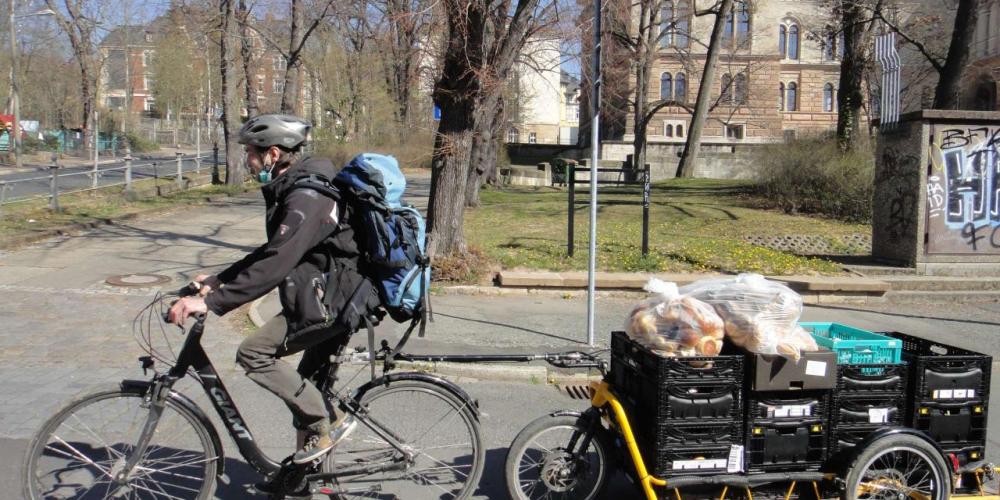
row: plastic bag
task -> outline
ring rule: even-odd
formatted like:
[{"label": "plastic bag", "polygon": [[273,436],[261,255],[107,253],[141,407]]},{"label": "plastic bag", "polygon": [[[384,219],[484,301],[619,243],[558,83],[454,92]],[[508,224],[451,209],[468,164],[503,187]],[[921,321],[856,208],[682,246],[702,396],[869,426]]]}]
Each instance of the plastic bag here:
[{"label": "plastic bag", "polygon": [[662,281],[654,278],[647,283],[645,289],[655,295],[636,306],[631,313],[626,324],[626,330],[632,339],[649,348],[660,356],[714,356],[720,354],[724,333],[724,323],[712,306],[694,298],[679,294],[676,284]]},{"label": "plastic bag", "polygon": [[802,312],[802,299],[798,294],[783,284],[767,280],[763,276],[755,274],[741,274],[733,278],[698,281],[682,288],[677,292],[712,305],[724,322],[726,335],[734,345],[743,347],[752,352],[763,354],[778,354],[797,361],[803,351],[819,350],[815,342],[810,335],[797,325]]}]

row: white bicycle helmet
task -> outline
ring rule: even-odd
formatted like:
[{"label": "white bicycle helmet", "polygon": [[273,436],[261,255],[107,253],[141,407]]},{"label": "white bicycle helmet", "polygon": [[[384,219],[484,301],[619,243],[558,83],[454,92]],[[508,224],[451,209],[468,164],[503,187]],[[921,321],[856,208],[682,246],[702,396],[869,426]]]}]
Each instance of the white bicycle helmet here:
[{"label": "white bicycle helmet", "polygon": [[292,115],[278,114],[263,114],[254,117],[247,121],[239,131],[238,142],[245,145],[249,144],[257,147],[266,148],[272,146],[279,146],[289,149],[293,149],[301,145],[308,139],[312,124],[308,121]]}]

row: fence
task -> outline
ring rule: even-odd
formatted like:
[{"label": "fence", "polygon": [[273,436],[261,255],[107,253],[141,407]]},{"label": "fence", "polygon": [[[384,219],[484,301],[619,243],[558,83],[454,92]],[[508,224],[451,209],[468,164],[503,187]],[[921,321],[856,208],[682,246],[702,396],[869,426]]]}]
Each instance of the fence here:
[{"label": "fence", "polygon": [[172,179],[182,190],[185,186],[184,174],[200,174],[205,163],[210,165],[213,179],[218,179],[218,170],[222,167],[219,162],[218,149],[208,155],[183,155],[179,153],[172,158],[166,157],[136,163],[132,156],[126,156],[122,161],[111,165],[90,167],[84,166],[62,169],[55,160],[50,166],[48,175],[39,175],[12,179],[8,176],[0,181],[0,207],[12,204],[48,198],[50,209],[59,210],[59,196],[96,190],[117,186],[123,186],[126,192],[132,191],[134,181],[142,179]]}]

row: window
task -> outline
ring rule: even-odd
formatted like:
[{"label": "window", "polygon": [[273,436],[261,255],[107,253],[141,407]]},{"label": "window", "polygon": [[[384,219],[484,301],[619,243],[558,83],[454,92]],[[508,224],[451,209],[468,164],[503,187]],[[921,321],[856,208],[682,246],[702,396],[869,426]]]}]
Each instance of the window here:
[{"label": "window", "polygon": [[827,83],[824,87],[823,99],[824,107],[824,112],[832,112],[834,109],[834,88],[832,83]]},{"label": "window", "polygon": [[515,128],[510,128],[507,133],[507,143],[519,143],[519,130]]},{"label": "window", "polygon": [[676,136],[680,138],[685,136],[684,135],[684,125],[680,124],[679,123],[676,127]]},{"label": "window", "polygon": [[747,2],[739,1],[735,7],[736,17],[736,42],[738,47],[744,46],[749,41],[750,21],[750,16],[749,9],[746,3]]},{"label": "window", "polygon": [[673,137],[674,135],[674,126],[671,124],[666,124],[665,126],[664,135],[667,137]]},{"label": "window", "polygon": [[280,78],[276,78],[273,83],[273,93],[278,95],[283,94],[284,90],[284,84],[285,84],[284,80]]},{"label": "window", "polygon": [[689,4],[685,1],[674,2],[673,0],[668,0],[661,11],[660,26],[660,43],[661,47],[673,47],[684,48],[688,47],[689,41],[688,35],[690,28],[690,19],[691,13]]},{"label": "window", "polygon": [[565,113],[567,121],[579,121],[579,105],[574,102],[567,102],[565,105]]},{"label": "window", "polygon": [[529,144],[533,144],[537,143],[537,137],[536,132],[529,132],[528,141]]},{"label": "window", "polygon": [[674,101],[681,103],[686,103],[686,78],[684,73],[678,73],[675,78],[675,82]]},{"label": "window", "polygon": [[785,92],[786,90],[783,82],[779,83],[779,87],[778,106],[779,111],[784,111],[785,107]]},{"label": "window", "polygon": [[730,74],[727,73],[722,76],[721,91],[721,101],[728,103],[732,101],[732,94],[733,80]]},{"label": "window", "polygon": [[786,58],[787,34],[787,27],[783,24],[779,26],[778,49],[779,54],[782,58]]},{"label": "window", "polygon": [[788,53],[787,58],[793,60],[799,60],[799,29],[796,24],[792,24],[788,30]]},{"label": "window", "polygon": [[837,38],[836,34],[829,32],[824,36],[822,44],[823,59],[829,61],[836,60],[837,50],[837,46],[836,42]]},{"label": "window", "polygon": [[149,74],[143,75],[143,87],[140,91],[145,91],[147,92],[151,90],[154,84],[154,79]]},{"label": "window", "polygon": [[274,55],[273,58],[273,67],[275,71],[282,71],[286,69],[286,59],[280,55]]},{"label": "window", "polygon": [[257,93],[259,94],[264,92],[264,75],[257,75]]},{"label": "window", "polygon": [[727,124],[725,127],[725,132],[726,138],[731,139],[735,139],[740,140],[744,138],[745,134],[745,125],[741,124]]},{"label": "window", "polygon": [[786,111],[797,111],[797,85],[794,81],[787,84]]},{"label": "window", "polygon": [[747,103],[748,95],[748,89],[747,78],[744,73],[739,73],[735,79],[735,94],[734,103],[737,105],[744,105]]},{"label": "window", "polygon": [[152,66],[153,62],[153,52],[151,51],[143,51],[143,56],[142,60],[143,62],[143,66],[146,67]]},{"label": "window", "polygon": [[661,74],[660,83],[660,99],[665,100],[670,100],[673,98],[672,93],[672,78],[670,73],[665,72]]}]

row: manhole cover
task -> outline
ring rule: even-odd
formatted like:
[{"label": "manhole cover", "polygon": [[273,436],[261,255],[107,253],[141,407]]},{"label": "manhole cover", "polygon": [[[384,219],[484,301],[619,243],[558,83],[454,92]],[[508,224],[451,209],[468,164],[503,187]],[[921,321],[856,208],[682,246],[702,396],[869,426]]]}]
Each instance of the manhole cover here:
[{"label": "manhole cover", "polygon": [[150,287],[168,283],[173,280],[165,275],[149,274],[128,274],[124,275],[112,276],[106,279],[106,283],[113,286],[126,287]]}]

